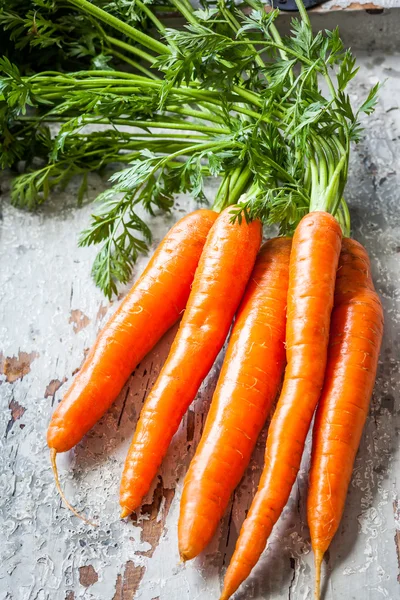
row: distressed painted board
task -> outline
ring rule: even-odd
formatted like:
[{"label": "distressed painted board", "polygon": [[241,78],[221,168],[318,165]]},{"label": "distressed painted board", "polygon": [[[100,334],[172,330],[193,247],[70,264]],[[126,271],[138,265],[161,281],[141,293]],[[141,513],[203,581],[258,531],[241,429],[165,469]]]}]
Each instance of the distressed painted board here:
[{"label": "distressed painted board", "polygon": [[[0,345],[1,367],[0,388],[0,600],[217,600],[222,577],[259,478],[265,439],[264,431],[245,476],[210,547],[199,559],[185,566],[179,564],[176,528],[183,477],[200,436],[222,359],[218,359],[179,429],[158,477],[138,516],[123,522],[119,521],[118,490],[123,461],[144,399],[167,354],[175,330],[169,332],[133,373],[115,404],[76,449],[59,457],[59,466],[66,493],[76,507],[100,525],[94,530],[76,519],[61,504],[54,487],[45,438],[50,415],[71,382],[95,336],[119,303],[107,303],[89,276],[94,249],[77,249],[77,233],[87,224],[91,206],[75,207],[76,184],[56,196],[36,214],[23,213],[8,204],[8,179],[4,175],[0,247]],[[394,600],[400,596],[400,500],[399,495],[400,367],[400,57],[377,54],[361,57],[361,71],[352,93],[360,98],[378,78],[387,78],[376,114],[369,120],[367,136],[354,151],[347,194],[350,203],[355,237],[367,246],[371,256],[374,278],[385,308],[386,326],[378,377],[370,413],[356,463],[344,518],[325,561],[325,600]],[[312,558],[305,516],[308,450],[293,493],[259,566],[238,595],[236,600],[311,600]],[[175,220],[195,206],[189,199],[180,197],[172,216],[153,219],[154,248]],[[104,181],[95,175],[90,179],[92,197],[104,186]],[[148,258],[140,259],[134,276],[142,270]],[[207,194],[215,192],[217,181],[210,181]]]}]

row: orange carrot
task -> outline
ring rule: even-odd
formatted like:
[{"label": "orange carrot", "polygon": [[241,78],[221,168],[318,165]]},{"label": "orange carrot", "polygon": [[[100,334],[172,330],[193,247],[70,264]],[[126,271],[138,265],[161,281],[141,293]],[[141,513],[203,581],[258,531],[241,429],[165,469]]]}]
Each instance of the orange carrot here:
[{"label": "orange carrot", "polygon": [[209,210],[198,210],[186,216],[173,226],[156,251],[145,270],[101,332],[69,390],[53,414],[47,433],[48,444],[52,451],[52,460],[55,467],[55,453],[70,450],[101,417],[115,400],[132,371],[162,336],[179,318],[186,305],[194,275],[208,233],[218,214]]},{"label": "orange carrot", "polygon": [[287,294],[291,240],[287,238],[276,238],[265,243],[260,251],[236,317],[229,343],[202,437],[185,479],[182,497],[178,531],[180,555],[183,560],[189,560],[198,555],[209,543],[225,511],[231,495],[244,473],[259,434],[269,412],[280,383],[286,359],[284,346],[285,336]]},{"label": "orange carrot", "polygon": [[251,273],[260,244],[262,227],[259,221],[231,224],[231,208],[227,208],[220,216],[211,229],[198,266],[185,312],[179,329],[163,368],[143,407],[133,440],[127,456],[121,482],[120,501],[123,517],[127,516],[140,505],[142,498],[146,494],[185,412],[195,396],[201,383],[209,371],[223,344]]},{"label": "orange carrot", "polygon": [[343,240],[335,291],[335,302],[332,314],[327,366],[324,385],[316,415],[313,433],[313,443],[307,511],[316,568],[316,582],[315,597],[319,599],[321,562],[338,528],[342,516],[355,458],[360,441],[368,410],[375,379],[383,330],[383,313],[380,300],[374,289],[371,277],[369,260],[365,249],[357,242],[347,238]]},{"label": "orange carrot", "polygon": [[335,279],[341,244],[341,230],[337,220],[328,213],[316,211],[304,216],[294,233],[290,263],[286,339],[287,364],[282,391],[269,430],[266,447],[265,464],[258,489],[240,533],[232,559],[226,574],[221,600],[227,600],[248,576],[264,549],[268,538],[288,499],[299,468],[307,434],[322,388],[326,363],[330,319],[333,303]]}]

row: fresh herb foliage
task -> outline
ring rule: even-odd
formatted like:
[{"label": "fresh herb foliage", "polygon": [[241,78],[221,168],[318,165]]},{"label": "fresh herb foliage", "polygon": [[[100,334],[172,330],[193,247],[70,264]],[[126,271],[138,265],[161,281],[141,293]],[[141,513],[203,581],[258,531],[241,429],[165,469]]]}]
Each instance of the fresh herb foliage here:
[{"label": "fresh herb foliage", "polygon": [[[0,2],[0,24],[3,28],[3,57],[0,62],[1,167],[24,168],[24,172],[13,180],[12,203],[31,210],[46,200],[54,186],[63,186],[76,174],[82,178],[78,201],[84,200],[88,172],[125,162],[125,167],[110,178],[111,187],[99,195],[90,225],[80,238],[80,245],[100,244],[100,250],[92,270],[96,282],[108,297],[117,291],[117,282],[127,283],[138,254],[145,251],[152,235],[138,207],[150,214],[171,209],[176,193],[187,192],[204,203],[204,176],[222,177],[213,207],[218,211],[232,204],[232,219],[261,219],[267,224],[278,224],[281,232],[290,234],[307,210],[328,210],[337,216],[346,234],[350,227],[347,207],[343,199],[348,169],[350,143],[359,139],[361,133],[360,114],[374,111],[379,86],[374,86],[361,107],[353,108],[346,88],[358,71],[352,53],[344,49],[338,30],[313,33],[301,0],[297,0],[301,19],[293,18],[290,36],[279,36],[279,13],[260,0],[245,0],[240,9],[225,0],[194,10],[187,0],[167,0],[156,7],[144,0],[102,0],[93,4],[85,0],[16,0]],[[174,30],[158,15],[180,12],[186,24]]]}]

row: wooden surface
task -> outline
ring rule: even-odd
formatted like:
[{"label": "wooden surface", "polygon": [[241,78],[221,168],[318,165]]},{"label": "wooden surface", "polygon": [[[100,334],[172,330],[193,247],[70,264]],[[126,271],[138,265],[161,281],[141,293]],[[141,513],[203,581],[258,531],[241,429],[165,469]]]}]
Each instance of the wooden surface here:
[{"label": "wooden surface", "polygon": [[[256,487],[262,463],[265,431],[260,439],[252,461],[215,538],[203,556],[186,566],[178,564],[176,525],[183,477],[198,442],[219,369],[220,356],[187,414],[139,515],[122,523],[119,519],[118,490],[123,461],[144,399],[166,356],[175,331],[171,331],[135,370],[113,407],[74,451],[59,456],[59,468],[66,493],[79,510],[100,524],[96,529],[88,528],[62,506],[54,488],[45,438],[46,428],[54,407],[69,386],[96,334],[119,302],[107,303],[89,278],[94,249],[77,249],[77,234],[88,222],[91,206],[75,207],[76,183],[57,195],[35,215],[18,211],[8,205],[8,178],[4,175],[0,249],[0,401],[0,600],[217,600],[222,578],[241,524]],[[356,238],[366,245],[371,255],[374,278],[385,308],[385,334],[374,397],[355,468],[343,522],[324,563],[325,600],[353,599],[360,600],[396,599],[400,597],[400,500],[399,496],[400,368],[400,197],[400,57],[376,54],[361,57],[361,72],[353,88],[354,96],[365,96],[367,86],[387,77],[376,114],[369,120],[367,138],[354,150],[347,194]],[[238,595],[237,600],[311,600],[312,558],[305,516],[308,450],[292,496],[257,569]],[[155,245],[178,217],[195,206],[187,199],[181,197],[172,216],[154,219]],[[92,196],[105,185],[98,176],[90,178]],[[211,198],[217,182],[212,181],[207,191]],[[147,261],[147,257],[138,263],[136,277]]]}]

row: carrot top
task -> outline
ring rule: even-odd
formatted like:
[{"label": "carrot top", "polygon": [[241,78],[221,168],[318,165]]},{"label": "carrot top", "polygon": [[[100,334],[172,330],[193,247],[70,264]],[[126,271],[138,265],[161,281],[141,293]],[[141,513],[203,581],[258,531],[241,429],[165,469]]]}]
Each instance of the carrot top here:
[{"label": "carrot top", "polygon": [[[72,19],[84,19],[88,27],[95,27],[92,39],[99,40],[102,54],[96,67],[89,70],[85,62],[73,72],[46,71],[25,75],[25,66],[12,64],[7,57],[0,60],[0,83],[4,105],[0,126],[6,133],[7,142],[0,150],[0,165],[14,166],[34,151],[45,163],[38,169],[31,170],[32,160],[26,160],[27,171],[14,179],[12,200],[16,205],[31,208],[46,200],[53,185],[65,184],[72,175],[84,174],[79,200],[85,194],[87,173],[122,161],[127,167],[111,175],[112,186],[98,197],[99,205],[80,241],[81,245],[100,244],[93,271],[96,282],[108,296],[116,291],[116,282],[127,282],[138,253],[146,251],[152,233],[138,206],[150,213],[170,210],[177,192],[190,192],[194,198],[205,202],[204,177],[219,175],[222,179],[213,208],[218,211],[241,200],[233,217],[260,218],[266,223],[279,223],[282,233],[291,233],[305,212],[324,209],[337,217],[346,235],[351,225],[343,195],[347,177],[350,143],[360,137],[360,114],[373,112],[379,85],[375,85],[359,108],[353,108],[346,88],[357,72],[354,55],[343,47],[338,30],[313,32],[302,0],[296,0],[301,17],[293,19],[290,36],[279,35],[279,10],[267,11],[263,0],[245,0],[235,10],[224,0],[208,3],[205,9],[195,10],[187,0],[165,0],[160,16],[150,2],[132,2],[127,15],[115,2],[102,8],[87,0],[67,0]],[[167,11],[179,11],[187,24],[174,30],[162,22]],[[62,126],[53,138],[49,129],[54,121]]]}]

